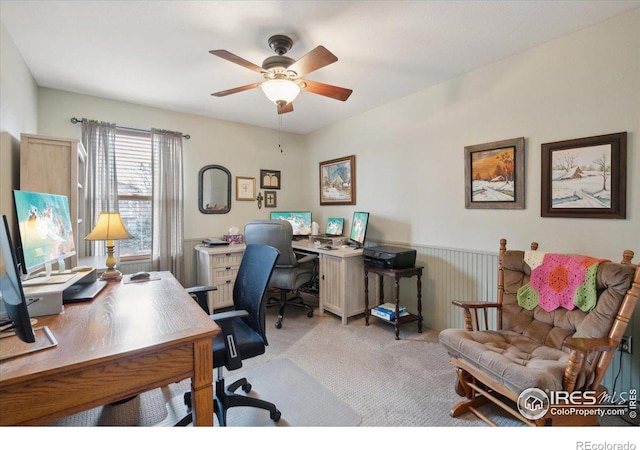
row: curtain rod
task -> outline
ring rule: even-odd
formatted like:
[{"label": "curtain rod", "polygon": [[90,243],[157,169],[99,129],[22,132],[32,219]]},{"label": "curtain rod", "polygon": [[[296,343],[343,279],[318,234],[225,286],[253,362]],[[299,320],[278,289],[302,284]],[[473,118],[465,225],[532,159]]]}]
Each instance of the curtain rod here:
[{"label": "curtain rod", "polygon": [[[127,130],[146,132],[151,132],[151,130],[147,129],[143,129],[128,127],[120,126],[118,125],[115,127]],[[87,119],[78,119],[74,117],[70,118],[70,122],[74,124],[81,123]],[[182,137],[188,140],[191,136],[188,134],[182,134],[182,132],[176,132],[182,135]]]}]

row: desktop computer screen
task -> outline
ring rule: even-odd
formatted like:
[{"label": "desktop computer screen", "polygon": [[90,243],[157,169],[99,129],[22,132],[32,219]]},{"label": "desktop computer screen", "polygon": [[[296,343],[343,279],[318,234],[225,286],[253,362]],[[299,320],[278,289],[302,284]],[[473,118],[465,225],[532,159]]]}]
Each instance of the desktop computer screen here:
[{"label": "desktop computer screen", "polygon": [[271,212],[270,217],[271,220],[286,220],[291,224],[294,236],[307,236],[311,235],[312,221],[312,213],[307,211],[303,212],[294,212],[288,211],[286,212]]},{"label": "desktop computer screen", "polygon": [[352,243],[359,247],[364,246],[368,224],[369,216],[369,212],[354,212],[354,214],[349,237],[351,242]]}]

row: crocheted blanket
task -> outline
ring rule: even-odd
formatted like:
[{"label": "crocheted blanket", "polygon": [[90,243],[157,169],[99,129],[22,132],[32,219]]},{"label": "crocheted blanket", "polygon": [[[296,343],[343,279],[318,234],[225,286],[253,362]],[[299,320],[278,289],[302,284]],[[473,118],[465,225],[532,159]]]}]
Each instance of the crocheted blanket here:
[{"label": "crocheted blanket", "polygon": [[597,297],[596,286],[596,275],[599,263],[608,260],[576,255],[568,255],[531,251],[526,251],[525,256],[525,262],[532,268],[530,282],[520,288],[517,293],[518,304],[525,309],[532,310],[538,305],[548,313],[561,307],[571,311],[576,307],[585,312],[589,312],[595,306]]}]

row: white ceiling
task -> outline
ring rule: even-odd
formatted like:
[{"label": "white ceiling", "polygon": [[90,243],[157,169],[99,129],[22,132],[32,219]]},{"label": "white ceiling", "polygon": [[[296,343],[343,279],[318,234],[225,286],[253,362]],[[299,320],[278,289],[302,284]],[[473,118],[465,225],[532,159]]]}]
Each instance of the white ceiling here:
[{"label": "white ceiling", "polygon": [[293,38],[294,45],[287,55],[297,60],[318,45],[323,45],[338,57],[339,61],[308,75],[307,79],[354,89],[346,103],[306,92],[301,93],[294,103],[295,111],[281,116],[283,131],[304,134],[552,40],[640,7],[640,1],[252,1],[11,1],[1,0],[0,17],[39,86],[86,94],[271,128],[278,128],[276,109],[258,88],[221,98],[211,97],[210,93],[261,81],[260,74],[209,54],[209,50],[224,49],[258,65],[267,57],[274,55],[266,40],[273,34],[286,34]]}]

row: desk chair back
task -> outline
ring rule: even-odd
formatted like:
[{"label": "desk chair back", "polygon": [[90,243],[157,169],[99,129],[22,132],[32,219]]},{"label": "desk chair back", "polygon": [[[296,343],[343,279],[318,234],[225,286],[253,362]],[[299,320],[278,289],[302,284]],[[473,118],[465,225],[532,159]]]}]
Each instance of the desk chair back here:
[{"label": "desk chair back", "polygon": [[246,245],[255,244],[267,245],[275,248],[280,252],[276,263],[276,268],[292,268],[298,265],[298,262],[292,246],[293,231],[290,223],[284,220],[255,220],[245,224],[244,235]]},{"label": "desk chair back", "polygon": [[248,312],[248,316],[242,319],[248,326],[261,336],[267,346],[265,327],[265,295],[269,281],[273,271],[274,265],[279,253],[276,248],[265,245],[247,245],[235,282],[233,292],[234,310],[244,310]]}]

